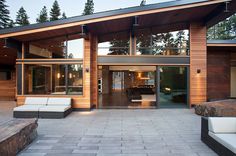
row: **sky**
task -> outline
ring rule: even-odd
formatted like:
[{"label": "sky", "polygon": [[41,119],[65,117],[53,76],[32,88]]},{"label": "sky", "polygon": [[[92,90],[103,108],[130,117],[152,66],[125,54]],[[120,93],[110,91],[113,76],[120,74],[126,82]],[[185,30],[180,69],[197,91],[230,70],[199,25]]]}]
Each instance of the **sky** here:
[{"label": "sky", "polygon": [[[48,13],[51,8],[54,1],[55,0],[6,0],[6,2],[9,7],[8,9],[10,10],[10,16],[14,21],[16,17],[16,13],[22,5],[24,7],[27,13],[30,18],[30,23],[35,23],[35,21],[43,6],[46,6],[48,10]],[[141,5],[140,4],[142,0],[94,0],[94,4],[95,12],[98,12],[110,10],[123,8],[135,6]],[[60,4],[61,11],[66,13],[67,17],[77,16],[82,14],[84,7],[84,5],[87,0],[58,0],[59,6]],[[147,0],[147,4],[158,3],[167,1],[171,1],[169,0]]]}]

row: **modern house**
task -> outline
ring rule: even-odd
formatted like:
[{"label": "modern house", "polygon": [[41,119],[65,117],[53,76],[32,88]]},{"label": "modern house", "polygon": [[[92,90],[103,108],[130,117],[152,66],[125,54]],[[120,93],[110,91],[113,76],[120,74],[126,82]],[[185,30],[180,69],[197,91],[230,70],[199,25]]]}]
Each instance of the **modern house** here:
[{"label": "modern house", "polygon": [[232,0],[178,0],[174,1],[128,8],[97,13],[90,15],[73,17],[61,20],[0,30],[0,89],[0,98],[9,97],[17,100],[17,105],[23,105],[25,97],[72,97],[74,109],[107,108],[151,108],[174,107],[189,107],[210,100],[222,99],[236,97],[236,41],[207,41],[206,36],[208,28],[236,13],[236,1]]}]

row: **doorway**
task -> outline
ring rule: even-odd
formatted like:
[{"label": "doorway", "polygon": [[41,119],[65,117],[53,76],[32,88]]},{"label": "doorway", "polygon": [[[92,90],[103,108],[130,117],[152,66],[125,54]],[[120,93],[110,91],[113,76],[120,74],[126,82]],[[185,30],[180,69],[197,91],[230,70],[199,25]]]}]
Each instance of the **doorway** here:
[{"label": "doorway", "polygon": [[156,108],[156,89],[155,85],[156,79],[156,66],[99,66],[98,82],[99,96],[98,94],[99,100],[99,108]]}]

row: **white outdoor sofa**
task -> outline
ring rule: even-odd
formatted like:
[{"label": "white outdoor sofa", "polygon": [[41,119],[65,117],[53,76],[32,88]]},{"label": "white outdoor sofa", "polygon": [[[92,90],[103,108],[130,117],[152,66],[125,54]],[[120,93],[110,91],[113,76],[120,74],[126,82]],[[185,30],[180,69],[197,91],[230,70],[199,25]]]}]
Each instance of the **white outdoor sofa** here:
[{"label": "white outdoor sofa", "polygon": [[13,116],[16,118],[63,118],[67,116],[72,111],[71,104],[71,98],[55,98],[35,97],[26,97],[24,105],[17,107],[14,108],[13,112]]},{"label": "white outdoor sofa", "polygon": [[38,118],[39,114],[39,110],[42,106],[43,107],[47,105],[48,98],[44,97],[26,97],[24,105],[20,106],[14,108],[13,112],[13,116],[16,118]]},{"label": "white outdoor sofa", "polygon": [[206,144],[219,155],[222,156],[236,156],[236,117],[202,117],[201,136],[201,140]]},{"label": "white outdoor sofa", "polygon": [[72,110],[71,105],[71,98],[48,98],[48,101],[46,106],[39,108],[39,118],[63,118],[70,114]]}]

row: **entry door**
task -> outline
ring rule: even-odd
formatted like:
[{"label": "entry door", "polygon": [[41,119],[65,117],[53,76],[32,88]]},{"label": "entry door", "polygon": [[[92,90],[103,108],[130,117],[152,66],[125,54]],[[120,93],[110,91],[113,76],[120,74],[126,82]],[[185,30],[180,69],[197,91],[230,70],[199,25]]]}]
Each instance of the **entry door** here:
[{"label": "entry door", "polygon": [[236,97],[236,67],[231,67],[231,97]]}]

